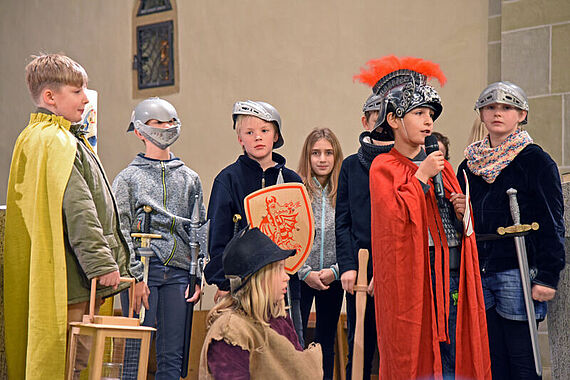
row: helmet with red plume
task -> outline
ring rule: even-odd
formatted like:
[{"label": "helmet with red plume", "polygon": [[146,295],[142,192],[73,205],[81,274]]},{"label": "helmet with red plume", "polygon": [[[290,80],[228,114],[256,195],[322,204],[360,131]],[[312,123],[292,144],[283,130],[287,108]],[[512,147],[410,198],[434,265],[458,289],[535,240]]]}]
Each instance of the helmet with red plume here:
[{"label": "helmet with red plume", "polygon": [[436,77],[443,87],[446,80],[438,64],[418,58],[410,57],[398,57],[391,55],[378,59],[374,59],[367,62],[367,68],[362,68],[359,74],[355,75],[354,79],[373,87],[373,91],[381,100],[378,118],[375,127],[376,132],[380,134],[383,140],[393,140],[393,134],[386,121],[386,117],[391,111],[396,117],[400,118],[413,109],[419,107],[428,107],[434,110],[433,121],[437,119],[442,111],[441,99],[436,90],[427,83],[428,78]]}]

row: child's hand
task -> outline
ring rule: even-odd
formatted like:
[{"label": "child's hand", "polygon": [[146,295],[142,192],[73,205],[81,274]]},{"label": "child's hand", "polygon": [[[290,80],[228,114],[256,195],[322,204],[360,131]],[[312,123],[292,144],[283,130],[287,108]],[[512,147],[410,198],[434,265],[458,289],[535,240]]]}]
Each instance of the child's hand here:
[{"label": "child's hand", "polygon": [[372,297],[374,296],[374,289],[373,276],[368,286],[367,290],[367,294]]},{"label": "child's hand", "polygon": [[552,288],[538,284],[534,284],[532,287],[532,298],[535,300],[542,302],[551,300],[555,297],[556,290]]},{"label": "child's hand", "polygon": [[354,294],[354,286],[356,282],[357,275],[357,271],[355,270],[351,270],[344,272],[341,276],[341,282],[343,289],[347,292],[352,295]]},{"label": "child's hand", "polygon": [[319,275],[320,272],[312,271],[311,271],[304,281],[312,288],[318,290],[327,290],[329,287],[323,283]]},{"label": "child's hand", "polygon": [[466,196],[463,194],[452,193],[450,199],[450,200],[453,205],[456,215],[459,220],[462,220],[463,217],[465,212],[466,206]]},{"label": "child's hand", "polygon": [[217,303],[220,299],[224,297],[228,294],[229,294],[229,291],[225,291],[218,289],[215,294],[214,297],[214,303]]},{"label": "child's hand", "polygon": [[444,166],[444,154],[440,151],[435,151],[428,155],[424,161],[422,161],[415,175],[419,180],[425,184],[427,184],[430,179],[443,170]]},{"label": "child's hand", "polygon": [[101,276],[99,276],[99,283],[104,286],[112,286],[114,290],[115,289],[118,289],[117,288],[120,283],[120,274],[118,270],[111,272]]},{"label": "child's hand", "polygon": [[200,285],[196,284],[195,287],[195,291],[191,298],[188,298],[189,286],[189,284],[187,287],[185,293],[186,302],[197,302],[200,298],[201,294],[201,290]]},{"label": "child's hand", "polygon": [[[144,281],[142,281],[135,284],[134,306],[134,310],[136,313],[140,313],[141,305],[143,305],[147,311],[149,308],[148,298],[150,294],[150,291],[147,285]],[[129,287],[129,296],[131,291]]]},{"label": "child's hand", "polygon": [[326,268],[319,271],[319,276],[321,280],[321,281],[324,285],[328,285],[334,281],[335,280],[335,276],[333,270],[329,268]]}]

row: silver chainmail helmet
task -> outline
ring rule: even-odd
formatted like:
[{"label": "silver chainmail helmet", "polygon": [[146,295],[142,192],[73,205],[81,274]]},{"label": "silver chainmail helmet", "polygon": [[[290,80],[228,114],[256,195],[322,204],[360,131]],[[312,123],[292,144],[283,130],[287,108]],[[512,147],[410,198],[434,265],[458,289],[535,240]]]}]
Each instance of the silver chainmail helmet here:
[{"label": "silver chainmail helmet", "polygon": [[430,107],[434,112],[433,120],[435,121],[441,113],[443,108],[441,102],[441,98],[435,89],[427,83],[427,76],[414,71],[406,69],[402,69],[393,72],[383,77],[374,85],[373,90],[382,100],[377,121],[375,125],[375,129],[381,128],[384,131],[380,133],[391,135],[393,140],[393,133],[386,120],[386,116],[393,111],[396,117],[401,118],[410,111],[418,107]]},{"label": "silver chainmail helmet", "polygon": [[[500,81],[491,84],[484,89],[476,102],[474,109],[479,110],[487,105],[497,103],[510,105],[522,110],[527,111],[527,115],[529,110],[528,100],[526,94],[519,86],[507,81]],[[527,124],[527,116],[520,124]]]},{"label": "silver chainmail helmet", "polygon": [[233,121],[233,128],[236,129],[236,120],[239,115],[245,115],[254,116],[265,121],[274,123],[277,127],[278,135],[278,140],[274,143],[273,148],[274,149],[281,147],[284,142],[281,129],[281,118],[279,113],[275,107],[268,103],[260,101],[254,101],[249,100],[245,101],[239,101],[234,104],[232,115]]},{"label": "silver chainmail helmet", "polygon": [[[166,100],[156,97],[151,97],[140,102],[135,108],[131,116],[131,120],[127,132],[136,130],[147,139],[160,148],[165,149],[177,140],[180,134],[181,122],[173,105]],[[150,126],[145,123],[153,119],[163,122],[167,122],[174,120],[170,128],[159,128]]]},{"label": "silver chainmail helmet", "polygon": [[362,111],[363,113],[373,111],[379,111],[382,102],[382,98],[379,96],[373,93],[367,99],[363,107]]}]

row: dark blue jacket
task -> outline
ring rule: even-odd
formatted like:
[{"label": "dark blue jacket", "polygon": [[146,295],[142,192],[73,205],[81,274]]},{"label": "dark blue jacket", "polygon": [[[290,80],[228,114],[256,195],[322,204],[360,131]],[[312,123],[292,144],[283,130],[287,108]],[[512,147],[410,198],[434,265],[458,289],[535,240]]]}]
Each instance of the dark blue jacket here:
[{"label": "dark blue jacket", "polygon": [[[210,262],[204,269],[205,278],[209,284],[216,284],[220,290],[229,290],[229,283],[223,271],[222,256],[224,249],[233,236],[234,232],[233,216],[238,213],[241,217],[241,221],[237,224],[239,229],[244,228],[247,224],[244,208],[244,198],[251,193],[264,187],[275,185],[280,171],[285,182],[302,182],[300,177],[293,171],[285,167],[285,158],[274,152],[272,158],[276,165],[263,171],[258,162],[250,158],[245,154],[238,157],[237,161],[223,169],[214,180],[208,208],[208,218],[210,222],[209,242]],[[295,294],[295,285],[293,279],[290,284],[292,294]]]},{"label": "dark blue jacket", "polygon": [[[357,153],[345,158],[340,169],[337,194],[335,223],[336,229],[336,253],[340,274],[350,270],[358,270],[358,249],[363,248],[371,252],[371,214],[369,180],[369,170],[360,163]],[[372,277],[372,262],[369,258],[368,267],[368,279]]]},{"label": "dark blue jacket", "polygon": [[[522,224],[539,223],[539,230],[531,232],[525,237],[529,266],[536,269],[536,276],[532,282],[555,288],[559,280],[559,274],[565,263],[564,241],[563,198],[559,174],[556,163],[538,145],[530,144],[521,151],[507,167],[503,169],[494,182],[489,184],[481,177],[474,174],[467,168],[466,161],[462,162],[458,169],[458,180],[465,193],[465,184],[463,169],[467,173],[473,210],[475,234],[496,234],[497,228],[501,226],[505,227],[513,224],[509,204],[509,199],[506,191],[510,188],[516,188]],[[518,268],[518,264],[514,242],[512,238],[477,242],[481,272],[496,272]]]}]

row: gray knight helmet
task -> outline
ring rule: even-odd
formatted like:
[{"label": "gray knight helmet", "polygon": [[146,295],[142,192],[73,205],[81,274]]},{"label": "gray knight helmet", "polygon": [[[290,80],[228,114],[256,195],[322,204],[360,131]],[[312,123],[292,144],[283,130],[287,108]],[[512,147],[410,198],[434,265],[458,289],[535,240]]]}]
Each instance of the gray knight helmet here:
[{"label": "gray knight helmet", "polygon": [[149,120],[154,119],[163,122],[167,122],[174,119],[175,121],[174,125],[179,127],[181,123],[176,110],[172,104],[165,100],[157,97],[151,97],[140,102],[135,108],[132,114],[130,123],[127,132],[133,131],[135,128],[135,124],[139,123],[146,124]]},{"label": "gray knight helmet", "polygon": [[[479,110],[484,107],[490,104],[497,103],[510,105],[522,110],[527,111],[527,116],[529,109],[528,99],[524,91],[519,86],[507,81],[500,81],[491,84],[484,89],[479,96],[474,108],[475,110]],[[527,117],[520,124],[527,124]]]},{"label": "gray knight helmet", "polygon": [[284,142],[281,129],[281,118],[277,109],[270,104],[262,101],[254,101],[248,100],[246,101],[237,101],[234,105],[232,114],[233,122],[233,128],[236,129],[236,122],[238,115],[245,115],[254,116],[268,122],[274,123],[277,127],[278,139],[273,146],[274,149],[281,147]]},{"label": "gray knight helmet", "polygon": [[412,57],[404,57],[400,58],[392,55],[381,58],[367,61],[368,69],[363,69],[354,78],[373,87],[373,93],[379,97],[380,101],[378,118],[374,128],[377,133],[382,136],[381,140],[394,140],[392,129],[388,125],[386,117],[392,111],[397,118],[402,118],[405,114],[418,107],[429,107],[434,111],[433,120],[435,121],[440,115],[443,109],[440,96],[434,88],[427,83],[428,78],[436,77],[442,86],[446,80],[438,65],[432,62]]},{"label": "gray knight helmet", "polygon": [[379,111],[381,106],[382,101],[381,97],[373,93],[367,99],[363,107],[362,111],[363,113],[373,111]]}]

